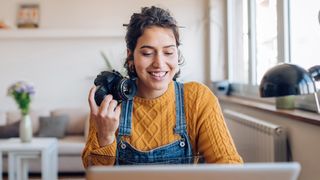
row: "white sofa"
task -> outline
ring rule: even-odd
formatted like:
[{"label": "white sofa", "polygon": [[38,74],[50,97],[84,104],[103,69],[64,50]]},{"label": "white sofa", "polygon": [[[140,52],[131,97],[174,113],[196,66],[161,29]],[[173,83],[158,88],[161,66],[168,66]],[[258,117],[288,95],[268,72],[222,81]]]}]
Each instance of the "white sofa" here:
[{"label": "white sofa", "polygon": [[[34,138],[36,138],[39,130],[39,116],[52,116],[67,115],[69,120],[68,121],[64,137],[58,139],[58,169],[59,173],[69,173],[84,172],[84,168],[82,164],[81,154],[84,147],[89,124],[88,113],[88,109],[76,108],[62,108],[49,111],[38,110],[29,112],[31,117],[33,125],[33,130]],[[0,115],[0,125],[9,124],[20,120],[20,116],[19,112],[5,112]],[[41,171],[40,160],[30,160],[29,170],[36,173]],[[7,172],[7,161],[5,156],[4,161],[4,172]],[[0,139],[0,143],[5,140],[6,139]]]}]

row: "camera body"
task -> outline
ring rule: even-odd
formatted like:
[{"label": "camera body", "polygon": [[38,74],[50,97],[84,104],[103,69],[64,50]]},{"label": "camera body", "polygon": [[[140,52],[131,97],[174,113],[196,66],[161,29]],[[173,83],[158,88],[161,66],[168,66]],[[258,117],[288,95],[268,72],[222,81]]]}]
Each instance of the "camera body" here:
[{"label": "camera body", "polygon": [[111,71],[103,71],[98,75],[94,81],[94,83],[97,87],[94,98],[97,105],[100,106],[104,98],[109,94],[113,95],[113,99],[117,100],[119,104],[123,101],[130,100],[134,97],[137,91],[137,87],[135,81],[131,79],[122,76],[118,71],[113,70]]}]

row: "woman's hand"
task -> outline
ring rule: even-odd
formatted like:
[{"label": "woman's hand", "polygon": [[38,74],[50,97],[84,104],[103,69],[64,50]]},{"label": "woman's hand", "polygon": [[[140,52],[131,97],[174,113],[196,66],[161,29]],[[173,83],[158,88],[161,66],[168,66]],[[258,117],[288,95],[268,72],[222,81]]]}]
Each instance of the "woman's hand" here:
[{"label": "woman's hand", "polygon": [[95,92],[96,90],[96,86],[95,86],[90,89],[88,101],[89,101],[90,111],[90,118],[95,124],[97,130],[97,134],[100,147],[102,147],[113,143],[115,139],[115,133],[118,128],[119,124],[120,114],[121,110],[120,109],[120,105],[118,105],[117,101],[113,99],[112,95],[107,95],[104,99],[99,107],[96,103],[94,99]]}]

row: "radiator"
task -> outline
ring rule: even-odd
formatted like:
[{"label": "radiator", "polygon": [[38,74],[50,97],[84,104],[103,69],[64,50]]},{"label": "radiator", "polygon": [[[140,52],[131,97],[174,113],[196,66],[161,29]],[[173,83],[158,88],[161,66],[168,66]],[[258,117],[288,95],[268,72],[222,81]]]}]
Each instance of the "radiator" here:
[{"label": "radiator", "polygon": [[288,161],[287,146],[287,137],[286,130],[282,127],[278,125],[259,119],[237,112],[225,108],[224,113],[225,119],[236,146],[239,153],[242,157],[245,162],[275,162]]}]

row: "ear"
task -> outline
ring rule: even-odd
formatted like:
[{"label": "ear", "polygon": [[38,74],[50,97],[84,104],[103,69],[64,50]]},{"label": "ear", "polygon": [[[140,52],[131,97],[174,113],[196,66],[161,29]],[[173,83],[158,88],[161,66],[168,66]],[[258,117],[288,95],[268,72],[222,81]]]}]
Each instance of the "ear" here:
[{"label": "ear", "polygon": [[[133,52],[129,49],[127,49],[127,60],[130,56],[133,57]],[[132,58],[128,60],[133,60],[133,58]]]}]

